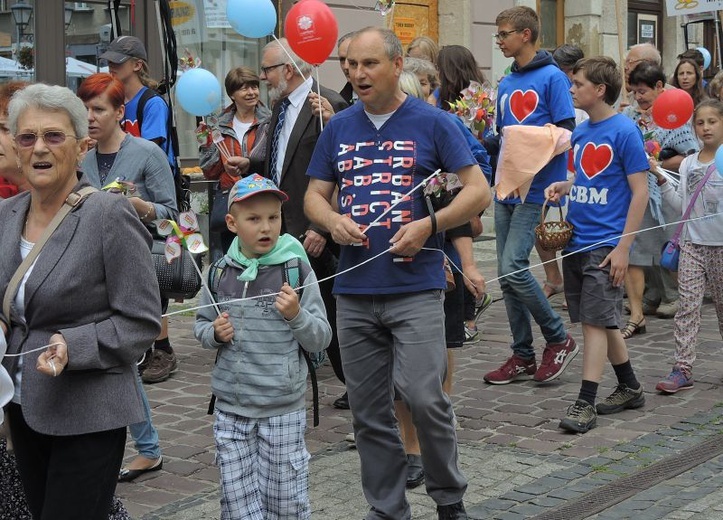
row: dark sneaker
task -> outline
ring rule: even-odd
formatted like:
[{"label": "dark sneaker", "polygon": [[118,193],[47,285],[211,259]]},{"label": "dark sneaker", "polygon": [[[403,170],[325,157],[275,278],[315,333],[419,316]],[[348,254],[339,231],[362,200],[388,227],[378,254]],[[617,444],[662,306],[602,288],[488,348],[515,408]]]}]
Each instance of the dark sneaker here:
[{"label": "dark sneaker", "polygon": [[483,293],[480,299],[475,301],[475,322],[479,317],[492,303],[492,297],[487,293]]},{"label": "dark sneaker", "polygon": [[597,413],[594,407],[585,401],[579,399],[567,409],[567,415],[560,421],[559,428],[569,431],[579,433],[585,433],[596,426]]},{"label": "dark sneaker", "polygon": [[337,409],[347,410],[351,409],[350,408],[348,397],[348,393],[346,391],[344,394],[333,402],[333,407]]},{"label": "dark sneaker", "polygon": [[673,394],[681,390],[693,388],[694,384],[691,371],[689,369],[676,365],[673,368],[671,373],[664,379],[659,382],[655,387],[658,391],[669,394]]},{"label": "dark sneaker", "polygon": [[513,354],[499,369],[488,373],[484,376],[484,380],[488,383],[493,384],[507,384],[517,380],[526,380],[531,378],[536,372],[537,367],[535,359],[525,360]]},{"label": "dark sneaker", "polygon": [[623,384],[619,384],[613,392],[605,399],[596,405],[596,410],[598,414],[605,415],[619,412],[628,409],[636,409],[642,407],[645,403],[645,397],[642,385],[636,391]]},{"label": "dark sneaker", "polygon": [[574,339],[568,334],[566,339],[563,343],[555,344],[548,344],[543,351],[542,361],[538,370],[534,375],[534,380],[538,382],[548,382],[553,380],[560,376],[577,354],[579,349]]},{"label": "dark sneaker", "polygon": [[454,504],[442,506],[438,505],[437,508],[438,520],[469,520],[463,503],[464,502],[460,501]]},{"label": "dark sneaker", "polygon": [[425,477],[421,456],[414,454],[407,454],[407,473],[406,488],[412,489],[417,487],[424,483]]},{"label": "dark sneaker", "polygon": [[142,381],[145,383],[156,383],[164,381],[169,378],[171,374],[177,369],[177,360],[174,353],[169,353],[163,350],[155,349],[152,356],[149,364],[142,374]]}]

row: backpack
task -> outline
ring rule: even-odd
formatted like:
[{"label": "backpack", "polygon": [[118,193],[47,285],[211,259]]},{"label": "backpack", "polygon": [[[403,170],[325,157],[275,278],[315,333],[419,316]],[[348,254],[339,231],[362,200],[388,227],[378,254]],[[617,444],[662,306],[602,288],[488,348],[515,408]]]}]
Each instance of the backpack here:
[{"label": "backpack", "polygon": [[[315,427],[319,425],[319,406],[318,383],[316,369],[324,362],[325,358],[324,352],[316,353],[309,353],[299,344],[299,349],[303,356],[306,362],[312,385],[313,413],[313,424]],[[217,302],[217,294],[221,275],[228,264],[224,256],[215,262],[209,267],[208,284],[213,300]],[[288,283],[292,288],[297,288],[300,284],[301,261],[297,256],[284,262],[284,282]],[[216,400],[216,396],[212,394],[207,412],[208,415],[213,415]],[[300,301],[303,293],[303,289],[298,291]],[[219,352],[218,351],[213,365],[218,361]]]},{"label": "backpack", "polygon": [[190,176],[182,174],[178,163],[179,151],[179,142],[177,130],[173,120],[173,115],[171,107],[164,96],[154,89],[147,87],[144,91],[139,99],[136,112],[138,129],[142,132],[143,112],[146,104],[152,97],[160,97],[169,108],[166,126],[166,132],[167,138],[164,142],[161,147],[166,154],[166,156],[171,148],[174,155],[174,162],[171,166],[173,172],[175,189],[178,211],[182,212],[190,210]]}]

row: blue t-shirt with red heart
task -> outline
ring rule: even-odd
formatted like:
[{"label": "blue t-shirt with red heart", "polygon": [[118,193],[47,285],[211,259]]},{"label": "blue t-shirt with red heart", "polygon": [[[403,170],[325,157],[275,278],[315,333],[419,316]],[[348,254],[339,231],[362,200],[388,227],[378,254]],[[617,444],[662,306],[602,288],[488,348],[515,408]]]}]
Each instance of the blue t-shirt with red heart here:
[{"label": "blue t-shirt with red heart", "polygon": [[616,114],[606,119],[595,123],[588,120],[582,123],[573,131],[571,143],[576,176],[570,193],[567,219],[574,227],[572,238],[566,250],[576,251],[584,247],[596,245],[590,249],[606,246],[616,246],[624,229],[632,196],[628,181],[628,175],[649,170],[649,166],[644,146],[643,136],[633,121],[621,114]]},{"label": "blue t-shirt with red heart", "polygon": [[142,122],[143,128],[139,128],[137,112],[138,104],[140,99],[147,87],[142,87],[134,97],[125,104],[125,111],[124,118],[120,123],[122,129],[131,135],[153,141],[161,140],[160,146],[168,156],[169,162],[173,167],[175,164],[175,159],[173,149],[170,145],[168,133],[168,106],[162,97],[158,96],[153,96],[147,100],[143,109],[143,115]]},{"label": "blue t-shirt with red heart", "polygon": [[[558,123],[565,120],[575,118],[575,112],[570,91],[570,80],[541,50],[532,62],[519,70],[515,69],[499,83],[497,99],[497,126],[502,129],[507,126],[518,125],[539,126]],[[540,204],[544,203],[544,189],[553,182],[566,180],[566,154],[560,154],[554,158],[536,174],[525,201]],[[508,204],[518,204],[522,201],[518,198],[508,198],[497,202]]]}]

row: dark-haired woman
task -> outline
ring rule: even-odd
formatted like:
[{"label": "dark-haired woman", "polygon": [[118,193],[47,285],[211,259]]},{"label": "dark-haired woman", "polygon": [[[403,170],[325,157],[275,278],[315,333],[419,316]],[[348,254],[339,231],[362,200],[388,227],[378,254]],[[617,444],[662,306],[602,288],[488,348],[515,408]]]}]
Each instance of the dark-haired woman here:
[{"label": "dark-haired woman", "polygon": [[679,61],[676,67],[671,80],[672,85],[685,91],[692,97],[695,107],[702,101],[708,98],[703,85],[702,71],[694,60],[684,58]]},{"label": "dark-haired woman", "polygon": [[[214,197],[216,201],[222,193],[227,192],[240,178],[248,173],[250,153],[260,154],[265,147],[265,129],[271,113],[260,101],[259,92],[260,78],[254,71],[247,67],[238,67],[230,70],[225,79],[225,90],[232,103],[224,111],[218,121],[218,130],[223,139],[223,144],[231,157],[223,157],[216,145],[212,143],[207,143],[200,146],[199,162],[205,178],[219,181]],[[235,236],[225,226],[213,231],[220,234],[222,254],[226,252]],[[226,202],[220,202],[224,207]]]},{"label": "dark-haired woman", "polygon": [[[673,225],[666,229],[660,228],[637,234],[630,256],[625,285],[630,309],[630,319],[622,330],[624,339],[646,332],[645,314],[657,314],[664,318],[672,318],[677,308],[677,283],[671,273],[659,266],[660,252],[663,245],[673,231]],[[666,77],[661,67],[649,62],[641,62],[630,73],[628,83],[637,104],[626,107],[623,113],[634,120],[648,140],[656,141],[661,147],[659,163],[665,169],[677,171],[684,157],[698,150],[698,142],[689,123],[677,129],[667,130],[656,125],[652,118],[652,107],[655,100],[665,89]],[[664,223],[661,194],[655,176],[648,173],[650,200],[639,229],[655,227]],[[643,302],[646,281],[648,286],[646,306]]]}]

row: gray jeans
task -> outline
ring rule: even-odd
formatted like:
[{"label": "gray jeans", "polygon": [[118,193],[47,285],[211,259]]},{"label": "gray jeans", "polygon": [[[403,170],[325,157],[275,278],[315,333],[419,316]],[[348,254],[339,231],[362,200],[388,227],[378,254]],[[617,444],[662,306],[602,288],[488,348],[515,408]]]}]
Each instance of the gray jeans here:
[{"label": "gray jeans", "polygon": [[439,505],[453,504],[461,501],[468,483],[458,468],[457,440],[452,420],[452,403],[442,389],[447,360],[442,291],[434,290],[416,293],[395,295],[342,295],[337,297],[337,323],[342,360],[354,426],[356,445],[361,459],[361,477],[364,494],[371,507],[367,519],[386,519],[403,520],[411,518],[411,510],[405,496],[406,474],[406,457],[394,413],[393,401],[395,393],[409,406],[420,444],[428,494]]}]

